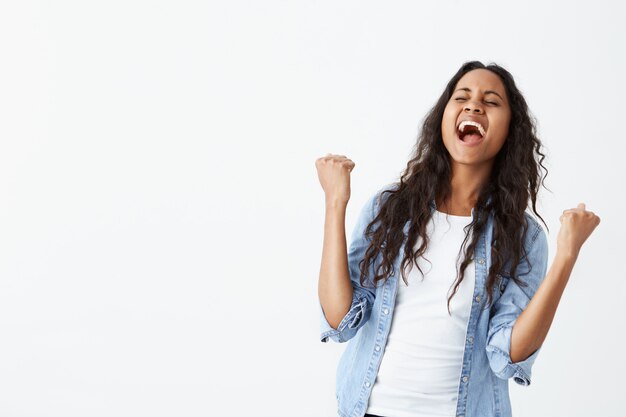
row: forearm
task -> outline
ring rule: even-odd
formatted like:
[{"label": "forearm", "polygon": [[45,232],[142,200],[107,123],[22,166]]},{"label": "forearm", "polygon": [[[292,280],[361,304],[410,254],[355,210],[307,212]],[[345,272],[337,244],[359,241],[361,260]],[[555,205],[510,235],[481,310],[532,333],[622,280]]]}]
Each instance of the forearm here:
[{"label": "forearm", "polygon": [[349,310],[352,303],[353,290],[349,274],[345,225],[345,216],[346,208],[345,203],[339,203],[327,202],[324,229],[324,238],[318,288],[318,294],[323,311],[329,324],[336,329],[343,318]]},{"label": "forearm", "polygon": [[546,337],[556,312],[561,297],[564,291],[577,258],[577,255],[561,253],[557,252],[552,264],[541,284],[527,306],[517,319],[512,330],[511,339],[510,356],[513,363],[525,360],[541,346]]}]

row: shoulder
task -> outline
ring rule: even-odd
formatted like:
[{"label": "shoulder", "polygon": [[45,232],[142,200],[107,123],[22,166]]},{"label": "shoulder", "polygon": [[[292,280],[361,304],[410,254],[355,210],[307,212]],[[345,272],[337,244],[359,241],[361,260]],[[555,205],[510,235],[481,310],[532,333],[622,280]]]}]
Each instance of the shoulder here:
[{"label": "shoulder", "polygon": [[524,241],[525,250],[528,260],[531,265],[541,265],[545,271],[545,264],[547,263],[548,253],[548,244],[547,235],[544,229],[538,221],[532,214],[525,212],[525,215],[528,223],[528,227]]},{"label": "shoulder", "polygon": [[396,181],[391,183],[388,183],[379,188],[374,194],[370,197],[369,202],[373,211],[377,213],[380,207],[389,196],[398,189],[399,185]]},{"label": "shoulder", "polygon": [[536,218],[532,214],[525,210],[524,214],[528,224],[528,228],[526,234],[526,240],[530,245],[534,244],[537,239],[541,237],[542,233],[545,238],[545,232],[540,224]]},{"label": "shoulder", "polygon": [[[516,276],[524,276],[528,274],[532,271],[537,271],[532,266],[537,265],[542,266],[546,263],[548,255],[548,242],[546,233],[537,219],[530,212],[524,212],[526,222],[528,226],[523,238],[522,250],[519,261],[516,268]],[[503,268],[503,274],[507,276],[511,276],[511,259],[507,259]]]},{"label": "shoulder", "polygon": [[527,211],[526,210],[524,214],[528,225],[525,238],[525,242],[527,249],[534,247],[540,246],[542,250],[547,248],[547,237],[546,233],[544,229],[537,219],[532,214]]}]

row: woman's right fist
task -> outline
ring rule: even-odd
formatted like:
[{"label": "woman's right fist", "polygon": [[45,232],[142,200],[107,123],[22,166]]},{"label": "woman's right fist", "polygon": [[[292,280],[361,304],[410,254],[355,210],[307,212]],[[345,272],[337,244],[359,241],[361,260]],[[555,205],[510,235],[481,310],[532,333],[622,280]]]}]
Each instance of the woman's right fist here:
[{"label": "woman's right fist", "polygon": [[356,164],[344,155],[335,155],[328,153],[326,156],[318,158],[315,163],[320,183],[324,191],[327,202],[346,204],[350,197],[350,173]]}]

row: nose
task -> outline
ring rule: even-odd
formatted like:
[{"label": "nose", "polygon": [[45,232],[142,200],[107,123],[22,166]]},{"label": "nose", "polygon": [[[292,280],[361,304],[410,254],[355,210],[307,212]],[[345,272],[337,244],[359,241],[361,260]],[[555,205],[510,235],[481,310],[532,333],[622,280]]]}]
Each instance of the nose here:
[{"label": "nose", "polygon": [[476,105],[472,102],[468,102],[470,103],[467,103],[464,109],[465,112],[475,113],[480,114],[482,114],[483,110],[482,106]]}]

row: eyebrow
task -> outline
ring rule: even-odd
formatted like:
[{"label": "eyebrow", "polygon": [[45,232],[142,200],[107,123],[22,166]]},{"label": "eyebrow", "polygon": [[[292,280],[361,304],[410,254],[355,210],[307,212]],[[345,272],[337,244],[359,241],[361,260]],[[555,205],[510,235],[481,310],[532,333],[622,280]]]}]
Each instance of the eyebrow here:
[{"label": "eyebrow", "polygon": [[[496,91],[490,90],[486,90],[484,94],[494,94],[504,101],[504,100]],[[469,92],[471,92],[471,89],[466,87],[455,90],[455,92],[461,90]]]}]

